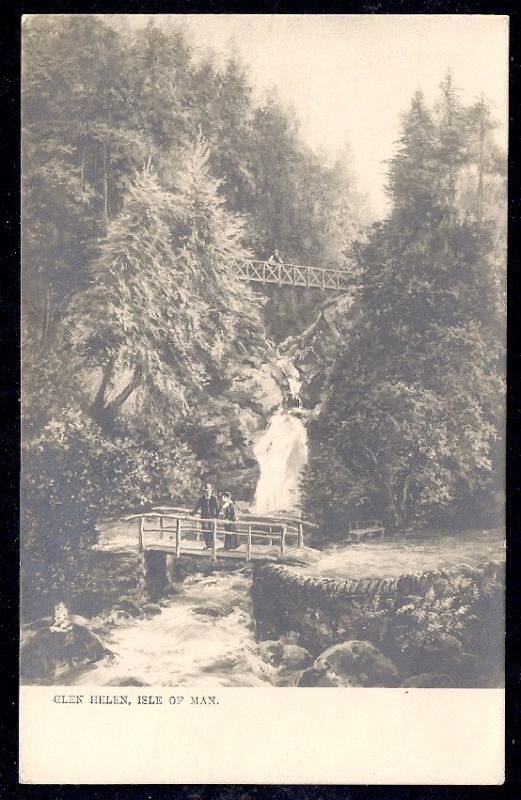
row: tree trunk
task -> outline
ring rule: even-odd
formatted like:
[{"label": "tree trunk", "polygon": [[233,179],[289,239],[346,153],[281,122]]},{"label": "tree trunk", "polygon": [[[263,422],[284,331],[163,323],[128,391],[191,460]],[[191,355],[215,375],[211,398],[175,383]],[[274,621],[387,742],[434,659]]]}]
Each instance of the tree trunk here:
[{"label": "tree trunk", "polygon": [[81,189],[84,190],[85,186],[85,141],[83,136],[81,139],[81,156],[80,177],[80,181]]},{"label": "tree trunk", "polygon": [[110,159],[110,150],[106,143],[104,145],[104,175],[103,179],[104,191],[104,211],[105,221],[108,222],[109,202],[109,181]]},{"label": "tree trunk", "polygon": [[122,391],[105,407],[105,411],[109,413],[112,416],[116,416],[115,415],[129,398],[141,381],[142,374],[140,369],[136,368],[132,379]]},{"label": "tree trunk", "polygon": [[484,162],[484,147],[485,129],[483,115],[484,117],[484,110],[482,107],[481,111],[479,137],[479,151],[478,174],[477,201],[477,214],[478,224],[481,225],[483,213],[483,184]]},{"label": "tree trunk", "polygon": [[93,418],[99,421],[103,417],[103,413],[105,409],[105,393],[108,387],[112,373],[114,360],[110,359],[103,369],[101,382],[90,410],[90,412]]}]

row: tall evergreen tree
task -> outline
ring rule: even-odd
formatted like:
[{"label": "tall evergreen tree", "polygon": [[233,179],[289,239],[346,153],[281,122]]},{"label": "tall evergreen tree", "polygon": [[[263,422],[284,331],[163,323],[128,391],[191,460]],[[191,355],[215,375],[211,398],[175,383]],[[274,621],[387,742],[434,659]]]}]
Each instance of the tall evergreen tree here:
[{"label": "tall evergreen tree", "polygon": [[[310,505],[317,505],[317,499],[328,507],[329,523],[340,532],[347,509],[368,503],[396,526],[405,526],[415,515],[430,514],[451,506],[461,497],[468,498],[491,477],[491,447],[499,429],[497,409],[501,404],[501,381],[498,369],[500,324],[497,314],[497,289],[489,267],[490,240],[487,232],[471,221],[459,218],[452,188],[462,164],[463,139],[454,133],[454,119],[448,114],[444,117],[447,128],[441,134],[418,92],[404,120],[398,151],[390,165],[389,191],[394,204],[389,219],[375,227],[367,243],[359,247],[358,258],[361,269],[360,314],[332,376],[334,391],[310,431],[314,445],[306,483]],[[450,103],[444,89],[442,104]]]},{"label": "tall evergreen tree", "polygon": [[242,223],[223,209],[216,181],[209,176],[204,149],[200,147],[187,155],[184,163],[173,176],[170,191],[163,189],[150,168],[144,170],[129,188],[121,214],[109,225],[108,234],[92,267],[92,285],[78,296],[71,313],[70,341],[83,364],[100,372],[91,410],[97,420],[107,422],[115,418],[130,398],[137,395],[136,409],[159,412],[157,420],[186,410],[199,398],[213,371],[218,370],[237,339],[246,339],[249,327],[258,325],[257,308],[250,290],[234,278],[234,264],[248,256],[241,245]]}]

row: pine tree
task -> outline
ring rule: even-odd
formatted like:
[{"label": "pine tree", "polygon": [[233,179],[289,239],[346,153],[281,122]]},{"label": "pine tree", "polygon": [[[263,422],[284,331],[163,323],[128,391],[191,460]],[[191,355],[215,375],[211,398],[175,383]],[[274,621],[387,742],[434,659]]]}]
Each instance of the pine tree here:
[{"label": "pine tree", "polygon": [[206,153],[200,147],[187,155],[183,166],[175,172],[170,190],[163,189],[151,168],[146,168],[130,186],[121,213],[110,225],[99,256],[92,265],[92,285],[79,295],[71,311],[70,340],[82,363],[100,374],[91,407],[91,414],[102,423],[112,422],[132,396],[139,413],[156,412],[158,420],[187,411],[200,397],[212,374],[222,369],[227,356],[238,340],[245,341],[258,323],[257,308],[249,289],[234,278],[234,262],[247,256],[241,245],[242,223],[223,209],[216,182],[208,174]]},{"label": "pine tree", "polygon": [[491,477],[491,449],[500,425],[501,379],[498,365],[501,324],[498,315],[497,286],[490,271],[490,235],[481,227],[459,214],[454,192],[462,165],[465,142],[446,108],[454,101],[445,86],[442,99],[446,129],[438,129],[418,92],[405,116],[397,154],[391,162],[389,189],[393,204],[389,218],[375,227],[366,244],[359,245],[357,256],[361,272],[360,313],[330,380],[334,389],[316,422],[311,425],[312,455],[306,483],[310,506],[317,505],[317,492],[326,492],[330,525],[341,531],[347,508],[370,501],[374,512],[384,514],[390,523],[403,528],[416,516],[453,507],[460,498],[468,499]]}]

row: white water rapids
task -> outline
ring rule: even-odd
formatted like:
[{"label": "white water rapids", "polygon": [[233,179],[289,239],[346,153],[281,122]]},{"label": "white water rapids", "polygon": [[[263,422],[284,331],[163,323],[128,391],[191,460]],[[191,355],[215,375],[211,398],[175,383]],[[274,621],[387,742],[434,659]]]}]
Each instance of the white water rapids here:
[{"label": "white water rapids", "polygon": [[75,672],[67,680],[68,685],[117,686],[133,685],[154,686],[267,686],[275,684],[277,670],[265,662],[256,651],[257,643],[254,637],[249,594],[251,579],[246,573],[217,573],[208,577],[194,575],[186,578],[182,593],[172,598],[159,614],[147,619],[126,620],[114,627],[100,631],[104,643],[113,654],[96,663]]}]

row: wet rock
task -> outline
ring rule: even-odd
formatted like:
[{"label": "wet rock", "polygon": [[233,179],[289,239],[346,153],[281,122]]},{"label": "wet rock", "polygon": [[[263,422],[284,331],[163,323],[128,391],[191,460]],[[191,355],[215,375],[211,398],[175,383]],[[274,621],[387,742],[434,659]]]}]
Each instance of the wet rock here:
[{"label": "wet rock", "polygon": [[197,607],[192,610],[193,614],[218,618],[227,616],[232,613],[232,609],[228,609],[220,607],[203,606],[205,607]]},{"label": "wet rock", "polygon": [[306,649],[295,644],[287,644],[283,646],[282,658],[281,661],[282,665],[289,669],[296,670],[301,670],[310,666],[313,661],[312,657]]},{"label": "wet rock", "polygon": [[116,610],[122,610],[133,616],[140,616],[141,611],[137,603],[133,600],[129,598],[121,598],[117,605]]},{"label": "wet rock", "polygon": [[161,613],[161,607],[156,603],[147,603],[143,605],[142,609],[146,614],[151,615],[156,615]]},{"label": "wet rock", "polygon": [[463,671],[467,672],[473,668],[475,660],[473,655],[466,653],[461,643],[453,635],[445,634],[419,645],[414,648],[411,653],[409,672],[415,675],[434,672],[442,674],[446,673],[451,674]]},{"label": "wet rock", "polygon": [[449,675],[436,673],[423,673],[407,678],[402,684],[402,688],[451,688],[455,685]]},{"label": "wet rock", "polygon": [[[312,668],[309,668],[301,672],[296,684],[299,687],[337,687],[339,684],[330,679],[323,671]],[[344,686],[348,685],[346,682]]]},{"label": "wet rock", "polygon": [[99,638],[87,628],[74,623],[68,631],[51,631],[48,627],[38,631],[21,647],[21,671],[22,679],[37,682],[54,680],[72,668],[85,665],[101,659],[109,653]]},{"label": "wet rock", "polygon": [[289,631],[280,637],[280,641],[283,644],[299,644],[299,636],[298,632],[294,631]]},{"label": "wet rock", "polygon": [[260,643],[257,648],[257,652],[264,662],[278,667],[281,664],[284,650],[284,646],[281,642],[274,640],[267,640]]},{"label": "wet rock", "polygon": [[314,662],[314,668],[326,676],[338,686],[387,687],[398,686],[400,682],[398,673],[394,664],[373,645],[367,641],[359,640],[351,640],[331,647],[320,655]]},{"label": "wet rock", "polygon": [[117,625],[130,619],[131,615],[127,612],[120,609],[116,609],[107,616],[105,620],[106,624]]}]

